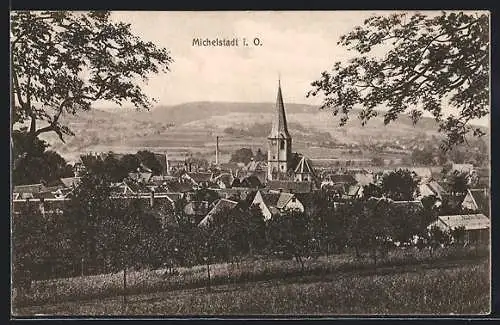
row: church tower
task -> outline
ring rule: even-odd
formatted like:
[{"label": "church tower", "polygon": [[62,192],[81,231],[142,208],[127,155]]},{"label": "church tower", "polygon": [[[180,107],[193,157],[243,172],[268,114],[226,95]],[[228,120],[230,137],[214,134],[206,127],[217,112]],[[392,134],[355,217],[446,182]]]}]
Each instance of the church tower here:
[{"label": "church tower", "polygon": [[292,139],[288,131],[286,118],[282,95],[280,82],[279,80],[277,98],[271,131],[268,137],[268,164],[267,179],[270,180],[282,179],[286,178],[287,172],[290,167],[291,153]]}]

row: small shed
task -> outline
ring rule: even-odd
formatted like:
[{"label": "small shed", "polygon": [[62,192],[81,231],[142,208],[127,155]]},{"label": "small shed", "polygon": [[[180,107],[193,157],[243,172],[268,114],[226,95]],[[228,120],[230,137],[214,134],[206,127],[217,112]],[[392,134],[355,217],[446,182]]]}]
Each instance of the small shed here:
[{"label": "small shed", "polygon": [[440,227],[439,228],[444,231],[451,231],[461,227],[465,228],[465,243],[476,242],[485,242],[489,239],[490,219],[483,214],[468,214],[466,215],[457,215],[439,216],[437,220],[430,224],[428,227],[429,231],[434,226]]}]

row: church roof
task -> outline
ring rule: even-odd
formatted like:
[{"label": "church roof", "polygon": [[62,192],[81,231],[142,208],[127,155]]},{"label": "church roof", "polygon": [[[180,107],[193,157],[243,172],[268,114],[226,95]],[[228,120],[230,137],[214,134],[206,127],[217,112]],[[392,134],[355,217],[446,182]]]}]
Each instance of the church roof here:
[{"label": "church roof", "polygon": [[287,122],[282,95],[280,82],[278,86],[278,91],[276,104],[275,109],[275,113],[272,124],[271,132],[268,138],[281,138],[290,139],[291,137],[288,131],[287,126]]},{"label": "church roof", "polygon": [[312,169],[310,161],[303,156],[300,160],[296,167],[294,171],[296,173],[301,173],[299,174],[305,173],[314,174],[313,167]]}]

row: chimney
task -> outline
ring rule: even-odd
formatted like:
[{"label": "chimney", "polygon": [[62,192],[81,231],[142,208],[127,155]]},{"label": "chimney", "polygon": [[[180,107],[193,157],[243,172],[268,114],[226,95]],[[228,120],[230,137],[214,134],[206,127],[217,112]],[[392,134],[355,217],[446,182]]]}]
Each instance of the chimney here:
[{"label": "chimney", "polygon": [[215,164],[218,165],[218,160],[219,144],[219,136],[217,136],[216,139],[216,145],[215,160]]},{"label": "chimney", "polygon": [[168,154],[169,153],[165,152],[166,166],[166,175],[169,175],[170,177],[170,168]]}]

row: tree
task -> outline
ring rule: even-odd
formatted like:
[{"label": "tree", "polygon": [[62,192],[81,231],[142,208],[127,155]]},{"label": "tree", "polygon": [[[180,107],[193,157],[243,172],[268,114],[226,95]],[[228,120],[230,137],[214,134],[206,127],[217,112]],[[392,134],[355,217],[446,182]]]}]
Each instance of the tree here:
[{"label": "tree", "polygon": [[281,252],[288,256],[295,258],[298,263],[300,263],[301,269],[303,272],[305,269],[305,258],[310,256],[313,248],[313,240],[310,221],[308,217],[304,213],[293,211],[286,211],[282,215],[271,218],[268,222],[268,232],[267,236],[270,247],[274,252]]},{"label": "tree", "polygon": [[[73,177],[73,169],[71,165],[66,162],[66,160],[54,151],[46,150],[48,144],[44,141],[37,139],[30,144],[25,133],[18,131],[14,131],[13,136],[13,140],[15,149],[13,155],[12,178],[14,185],[39,183],[43,181],[49,184],[64,177]],[[28,147],[31,147],[31,155],[27,154]]]},{"label": "tree", "polygon": [[[322,93],[324,97],[322,108],[331,108],[335,116],[341,113],[340,126],[348,122],[349,114],[354,107],[362,106],[359,117],[364,125],[379,113],[374,109],[379,106],[384,106],[389,109],[383,114],[385,125],[395,120],[402,112],[407,112],[413,123],[417,123],[425,111],[431,113],[439,126],[439,131],[446,134],[446,139],[443,143],[443,148],[448,149],[457,144],[465,142],[468,135],[480,136],[485,134],[480,128],[472,126],[470,122],[487,115],[489,104],[489,16],[485,13],[443,12],[437,15],[399,13],[373,16],[365,20],[363,26],[358,26],[352,31],[340,37],[338,44],[346,47],[351,51],[356,51],[357,55],[346,64],[337,61],[330,72],[324,71],[320,78],[312,83],[313,89],[306,95],[315,96]],[[455,114],[446,117],[442,108],[448,106],[455,109]],[[368,54],[384,48],[388,48],[383,57]]]},{"label": "tree", "polygon": [[229,162],[241,162],[245,164],[249,163],[253,157],[253,153],[251,149],[249,148],[243,148],[236,150],[232,155]]},{"label": "tree", "polygon": [[463,197],[466,193],[468,189],[468,176],[466,173],[462,173],[457,171],[454,171],[448,175],[447,180],[447,181],[451,195]]},{"label": "tree", "polygon": [[155,154],[147,150],[140,150],[142,151],[138,151],[136,155],[142,164],[150,169],[153,173],[153,174],[157,175],[161,174],[162,170],[162,166],[161,164],[156,157]]},{"label": "tree", "polygon": [[17,124],[29,123],[29,127],[26,131],[32,139],[45,132],[55,132],[64,143],[64,135],[74,135],[69,127],[63,124],[61,117],[67,114],[74,115],[81,111],[89,111],[94,102],[103,100],[121,104],[129,102],[139,109],[151,107],[151,99],[142,91],[140,81],[146,81],[151,73],[167,72],[172,60],[167,50],[140,39],[131,32],[130,25],[120,22],[113,22],[108,11],[77,12],[65,11],[45,11],[41,12],[23,11],[11,12],[11,36],[10,40],[11,52],[12,83],[11,92],[12,128]]},{"label": "tree", "polygon": [[120,159],[120,163],[125,171],[128,172],[135,172],[140,165],[140,161],[137,155],[131,154],[126,154]]},{"label": "tree", "polygon": [[374,197],[381,197],[383,193],[381,187],[375,184],[371,183],[364,186],[363,187],[363,197],[367,198]]},{"label": "tree", "polygon": [[414,176],[412,172],[406,169],[398,169],[387,174],[383,175],[381,183],[381,189],[383,194],[387,197],[397,201],[409,201],[413,200],[415,194],[418,190],[418,186],[419,182]]}]

